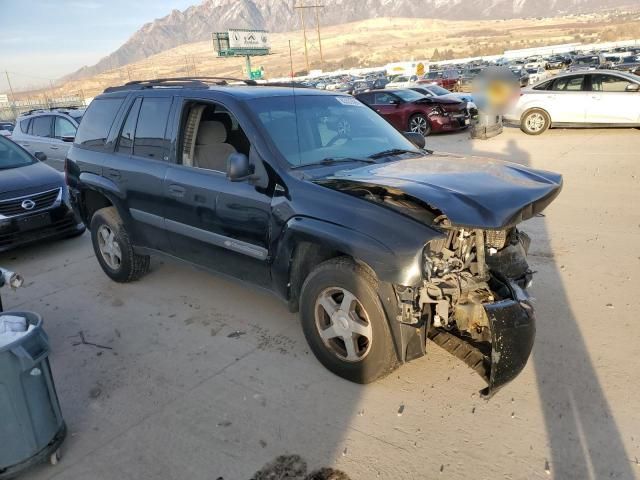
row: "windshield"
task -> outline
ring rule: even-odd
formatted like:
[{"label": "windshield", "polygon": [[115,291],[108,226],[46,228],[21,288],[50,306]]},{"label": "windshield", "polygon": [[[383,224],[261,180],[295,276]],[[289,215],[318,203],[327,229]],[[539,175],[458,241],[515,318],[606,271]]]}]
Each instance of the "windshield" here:
[{"label": "windshield", "polygon": [[582,57],[584,58],[579,58],[575,60],[575,63],[580,65],[587,64],[591,64],[596,62],[597,61],[597,57]]},{"label": "windshield", "polygon": [[442,77],[442,72],[436,71],[431,71],[433,72],[429,72],[425,77],[427,79],[437,79],[441,77]]},{"label": "windshield", "polygon": [[300,166],[320,163],[327,159],[363,159],[380,152],[395,149],[421,153],[417,148],[374,111],[354,98],[347,96],[311,95],[295,95],[297,96],[255,98],[246,104],[254,111],[274,144],[290,165]]},{"label": "windshield", "polygon": [[409,102],[417,100],[424,98],[424,95],[420,93],[413,90],[398,90],[394,91],[394,93],[403,100]]},{"label": "windshield", "polygon": [[36,163],[36,160],[14,143],[11,141],[0,136],[0,170],[15,168],[30,165]]},{"label": "windshield", "polygon": [[426,87],[425,88],[432,93],[437,96],[447,95],[451,93],[451,92],[442,87],[434,85]]}]

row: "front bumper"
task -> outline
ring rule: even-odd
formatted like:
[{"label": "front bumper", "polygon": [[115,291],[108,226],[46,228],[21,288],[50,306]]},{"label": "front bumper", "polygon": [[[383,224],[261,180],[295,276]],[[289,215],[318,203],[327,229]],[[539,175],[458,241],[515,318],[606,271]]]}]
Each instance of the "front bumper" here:
[{"label": "front bumper", "polygon": [[432,327],[428,333],[428,338],[438,345],[464,362],[487,382],[487,387],[479,392],[486,398],[490,398],[502,387],[515,378],[524,368],[532,350],[535,337],[535,318],[533,308],[527,293],[514,281],[503,279],[501,283],[510,293],[511,297],[497,302],[483,305],[489,321],[491,336],[491,344],[475,342],[468,338],[444,329]]},{"label": "front bumper", "polygon": [[470,125],[469,115],[463,114],[454,115],[453,113],[448,115],[437,115],[429,116],[432,132],[457,131],[466,128]]},{"label": "front bumper", "polygon": [[[0,219],[0,252],[46,239],[62,238],[82,233],[85,229],[84,225],[69,206],[64,202],[58,206],[44,211],[40,211],[31,215],[24,215],[4,219]],[[25,227],[25,222],[33,222],[34,227]]]}]

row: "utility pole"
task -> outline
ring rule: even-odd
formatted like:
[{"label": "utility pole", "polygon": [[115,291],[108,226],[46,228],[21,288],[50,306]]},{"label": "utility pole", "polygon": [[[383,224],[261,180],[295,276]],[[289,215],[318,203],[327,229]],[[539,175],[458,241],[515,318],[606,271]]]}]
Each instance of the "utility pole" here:
[{"label": "utility pole", "polygon": [[294,9],[298,9],[300,13],[301,22],[303,31],[304,45],[305,59],[307,71],[307,73],[310,69],[308,54],[307,39],[306,33],[306,29],[304,17],[305,9],[308,7],[302,6],[294,6]]},{"label": "utility pole", "polygon": [[309,70],[309,65],[307,45],[307,41],[305,24],[304,19],[304,12],[308,9],[315,9],[316,26],[321,63],[323,66],[324,60],[322,48],[320,28],[319,12],[318,11],[320,8],[324,8],[324,5],[320,4],[306,5],[302,5],[294,5],[294,9],[298,9],[300,11],[303,30],[305,49],[305,55],[307,70]]},{"label": "utility pole", "polygon": [[8,87],[9,85],[9,90],[11,94],[11,98],[12,102],[11,103],[13,116],[17,119],[17,114],[15,102],[15,96],[10,80],[8,71],[5,70],[5,74],[7,79]]}]

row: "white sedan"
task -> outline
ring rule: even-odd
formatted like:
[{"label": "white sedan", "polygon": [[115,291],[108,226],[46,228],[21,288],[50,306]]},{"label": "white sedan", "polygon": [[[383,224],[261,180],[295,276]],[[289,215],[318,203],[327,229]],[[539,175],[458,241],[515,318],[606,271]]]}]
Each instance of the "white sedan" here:
[{"label": "white sedan", "polygon": [[562,74],[522,90],[515,108],[503,117],[507,121],[519,123],[522,131],[531,135],[542,134],[548,127],[640,127],[640,76],[628,73],[608,70],[597,70]]}]

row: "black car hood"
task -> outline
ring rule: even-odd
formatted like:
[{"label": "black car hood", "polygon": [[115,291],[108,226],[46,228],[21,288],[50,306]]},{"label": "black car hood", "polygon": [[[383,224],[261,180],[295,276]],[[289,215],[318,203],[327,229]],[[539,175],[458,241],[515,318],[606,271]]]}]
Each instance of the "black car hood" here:
[{"label": "black car hood", "polygon": [[446,215],[453,225],[495,229],[507,228],[534,216],[540,212],[560,193],[562,186],[562,176],[555,173],[532,169],[511,163],[476,157],[466,157],[444,154],[433,154],[427,156],[368,166],[335,173],[315,182],[337,190],[348,190],[356,186],[372,186],[388,188],[418,200]]},{"label": "black car hood", "polygon": [[46,188],[54,188],[64,185],[64,179],[62,174],[46,164],[38,162],[31,165],[3,170],[0,170],[0,200],[22,195],[28,195],[42,190]]}]

